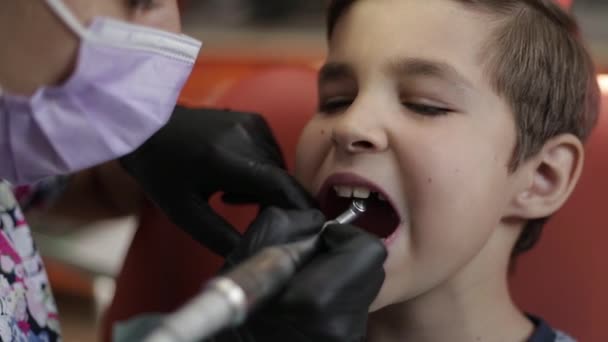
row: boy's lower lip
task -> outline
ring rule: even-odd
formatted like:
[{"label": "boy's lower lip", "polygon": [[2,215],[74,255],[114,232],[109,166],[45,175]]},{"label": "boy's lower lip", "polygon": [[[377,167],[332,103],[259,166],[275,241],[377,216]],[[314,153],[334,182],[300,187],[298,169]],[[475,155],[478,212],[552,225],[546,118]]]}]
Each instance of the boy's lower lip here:
[{"label": "boy's lower lip", "polygon": [[381,239],[382,242],[386,248],[390,247],[395,241],[399,235],[401,231],[401,223],[400,223],[393,233],[387,237]]}]

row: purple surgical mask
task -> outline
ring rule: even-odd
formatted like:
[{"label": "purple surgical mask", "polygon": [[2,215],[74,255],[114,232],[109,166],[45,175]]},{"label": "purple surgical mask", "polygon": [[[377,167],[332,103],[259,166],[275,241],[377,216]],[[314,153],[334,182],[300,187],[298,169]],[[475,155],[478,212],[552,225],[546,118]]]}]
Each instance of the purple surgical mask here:
[{"label": "purple surgical mask", "polygon": [[201,46],[200,42],[186,36],[106,18],[96,18],[88,29],[81,24],[61,0],[45,0],[53,11],[81,40],[76,68],[70,78],[61,86],[40,88],[33,96],[22,96],[0,92],[0,177],[17,184],[33,182],[48,176],[70,173],[123,156],[139,146],[168,121],[181,90],[191,72]]}]

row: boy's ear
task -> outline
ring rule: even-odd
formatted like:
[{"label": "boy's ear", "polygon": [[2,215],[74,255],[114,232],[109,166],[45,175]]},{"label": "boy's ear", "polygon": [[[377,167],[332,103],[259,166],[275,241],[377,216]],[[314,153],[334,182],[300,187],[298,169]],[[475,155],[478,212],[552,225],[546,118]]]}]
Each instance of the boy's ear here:
[{"label": "boy's ear", "polygon": [[584,149],[580,140],[572,134],[561,134],[547,141],[539,153],[522,164],[516,172],[520,174],[522,182],[518,192],[514,196],[510,206],[508,216],[528,220],[541,218],[550,216],[561,207],[571,194],[581,174],[584,157]]}]

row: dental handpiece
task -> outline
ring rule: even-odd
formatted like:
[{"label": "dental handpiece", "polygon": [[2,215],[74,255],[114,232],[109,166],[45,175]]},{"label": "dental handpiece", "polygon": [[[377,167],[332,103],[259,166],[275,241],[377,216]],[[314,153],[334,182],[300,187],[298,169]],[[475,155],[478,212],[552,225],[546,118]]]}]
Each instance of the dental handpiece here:
[{"label": "dental handpiece", "polygon": [[213,336],[223,329],[240,325],[244,322],[250,312],[271,298],[292,278],[300,267],[312,258],[319,248],[319,236],[329,225],[351,223],[367,210],[365,200],[354,199],[346,211],[334,219],[326,222],[323,226],[321,233],[308,239],[284,245],[268,247],[253,256],[223,275],[213,278],[206,286],[201,293],[176,312],[167,316],[153,333],[146,338],[144,342],[186,342],[199,341]]},{"label": "dental handpiece", "polygon": [[346,224],[351,223],[362,214],[366,211],[367,208],[365,200],[361,199],[356,199],[351,202],[351,204],[348,209],[333,220],[328,221],[323,225],[323,230],[328,226],[332,224]]}]

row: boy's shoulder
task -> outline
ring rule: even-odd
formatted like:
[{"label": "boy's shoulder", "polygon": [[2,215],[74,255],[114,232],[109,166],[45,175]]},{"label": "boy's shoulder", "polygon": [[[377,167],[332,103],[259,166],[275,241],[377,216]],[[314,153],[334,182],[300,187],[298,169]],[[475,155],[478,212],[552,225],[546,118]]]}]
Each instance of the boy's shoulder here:
[{"label": "boy's shoulder", "polygon": [[548,325],[545,321],[540,318],[531,315],[528,316],[535,326],[535,329],[533,334],[527,342],[576,342],[575,339],[560,331],[554,329]]}]

